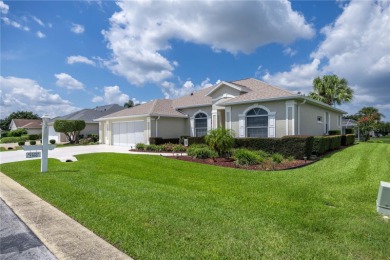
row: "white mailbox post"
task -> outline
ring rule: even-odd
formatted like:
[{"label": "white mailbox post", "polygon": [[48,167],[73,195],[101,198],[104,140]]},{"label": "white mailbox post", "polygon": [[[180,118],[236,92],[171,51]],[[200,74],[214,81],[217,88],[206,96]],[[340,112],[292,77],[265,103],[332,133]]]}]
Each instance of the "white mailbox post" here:
[{"label": "white mailbox post", "polygon": [[27,152],[26,155],[27,158],[31,158],[40,157],[41,153],[37,151],[42,151],[41,164],[41,172],[47,172],[48,168],[48,150],[53,150],[55,147],[55,145],[49,145],[48,142],[48,124],[49,116],[45,115],[42,118],[43,121],[42,126],[42,145],[36,145],[22,146],[22,148],[26,151],[35,151],[33,152]]}]

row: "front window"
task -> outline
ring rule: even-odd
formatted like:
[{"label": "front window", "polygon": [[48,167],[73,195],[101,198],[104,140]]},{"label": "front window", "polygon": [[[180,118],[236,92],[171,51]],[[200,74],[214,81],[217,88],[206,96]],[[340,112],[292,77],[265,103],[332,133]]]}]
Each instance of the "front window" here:
[{"label": "front window", "polygon": [[204,113],[198,113],[195,117],[195,136],[198,137],[205,136],[207,133],[207,115]]},{"label": "front window", "polygon": [[246,127],[247,137],[268,137],[268,112],[261,108],[254,108],[247,112],[246,117]]}]

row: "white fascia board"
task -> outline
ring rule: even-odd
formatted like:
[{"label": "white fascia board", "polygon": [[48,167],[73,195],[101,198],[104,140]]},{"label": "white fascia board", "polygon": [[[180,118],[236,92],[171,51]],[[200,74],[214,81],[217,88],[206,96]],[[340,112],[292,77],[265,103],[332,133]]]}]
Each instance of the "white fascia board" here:
[{"label": "white fascia board", "polygon": [[242,88],[236,85],[232,84],[228,82],[223,81],[221,82],[214,88],[208,93],[205,95],[208,96],[210,95],[218,89],[223,85],[225,85],[232,88],[237,90],[240,91],[245,91]]},{"label": "white fascia board", "polygon": [[150,116],[166,117],[177,118],[188,118],[188,115],[184,115],[184,113],[181,117],[181,115],[172,115],[158,114],[154,113],[149,115]]},{"label": "white fascia board", "polygon": [[175,107],[176,110],[185,109],[195,108],[202,107],[211,107],[212,105],[212,103],[208,104],[194,105],[189,106]]},{"label": "white fascia board", "polygon": [[146,117],[151,116],[148,114],[143,114],[141,115],[134,115],[128,116],[112,117],[107,117],[95,119],[93,120],[98,122],[100,121],[103,121],[117,119],[127,119],[131,118]]}]

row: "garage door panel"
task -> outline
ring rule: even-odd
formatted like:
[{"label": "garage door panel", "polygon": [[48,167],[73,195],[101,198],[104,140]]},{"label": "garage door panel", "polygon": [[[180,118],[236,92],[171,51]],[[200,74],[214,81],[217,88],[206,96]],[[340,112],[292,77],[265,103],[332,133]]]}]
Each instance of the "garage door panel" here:
[{"label": "garage door panel", "polygon": [[144,122],[142,121],[136,121],[132,122],[123,122],[113,123],[113,145],[126,146],[131,146],[137,143],[144,142]]}]

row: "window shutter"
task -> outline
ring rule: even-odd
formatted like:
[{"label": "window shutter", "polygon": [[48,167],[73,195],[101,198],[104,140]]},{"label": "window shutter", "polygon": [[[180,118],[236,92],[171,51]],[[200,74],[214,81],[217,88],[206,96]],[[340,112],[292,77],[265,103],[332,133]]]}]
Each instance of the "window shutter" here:
[{"label": "window shutter", "polygon": [[268,137],[275,137],[275,114],[271,114],[271,112],[268,116]]},{"label": "window shutter", "polygon": [[194,127],[195,121],[194,123],[194,118],[190,118],[190,123],[191,133],[190,134],[193,138],[195,135],[195,131]]},{"label": "window shutter", "polygon": [[239,115],[239,137],[245,137],[245,115]]}]

